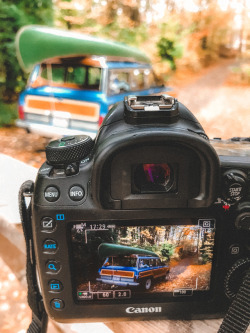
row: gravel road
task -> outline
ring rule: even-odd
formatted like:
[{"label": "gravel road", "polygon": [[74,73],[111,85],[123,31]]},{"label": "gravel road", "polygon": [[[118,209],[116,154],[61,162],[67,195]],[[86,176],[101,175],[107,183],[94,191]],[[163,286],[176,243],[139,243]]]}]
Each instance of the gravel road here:
[{"label": "gravel road", "polygon": [[192,111],[204,128],[209,138],[219,137],[226,139],[236,136],[250,137],[250,87],[242,86],[233,86],[228,84],[228,78],[230,71],[230,67],[235,63],[231,60],[227,60],[222,64],[215,67],[205,75],[188,85],[181,88],[178,94],[178,99]]}]

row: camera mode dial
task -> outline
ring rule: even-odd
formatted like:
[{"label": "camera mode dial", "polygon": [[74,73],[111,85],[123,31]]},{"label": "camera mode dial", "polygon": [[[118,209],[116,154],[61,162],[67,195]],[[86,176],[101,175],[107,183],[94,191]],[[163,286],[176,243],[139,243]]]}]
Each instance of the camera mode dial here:
[{"label": "camera mode dial", "polygon": [[241,200],[244,196],[246,192],[247,186],[247,177],[245,173],[239,170],[228,170],[223,174],[222,191],[223,198],[224,198],[226,202],[233,204]]},{"label": "camera mode dial", "polygon": [[92,139],[88,136],[84,135],[77,135],[75,136],[68,136],[58,140],[51,141],[46,148],[46,156],[48,164],[55,166],[62,166],[68,165],[73,162],[78,162],[86,157],[91,151],[93,147],[94,143]]}]

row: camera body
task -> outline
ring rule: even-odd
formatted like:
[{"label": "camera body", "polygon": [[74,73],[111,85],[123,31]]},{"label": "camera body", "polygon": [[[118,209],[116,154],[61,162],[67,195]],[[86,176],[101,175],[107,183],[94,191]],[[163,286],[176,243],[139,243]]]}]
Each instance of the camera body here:
[{"label": "camera body", "polygon": [[[147,319],[172,318],[185,319],[222,317],[230,303],[228,296],[234,295],[239,285],[246,258],[250,256],[249,232],[250,226],[250,160],[248,156],[238,156],[229,149],[226,155],[218,156],[198,121],[185,106],[169,95],[156,96],[130,96],[110,110],[99,131],[95,143],[85,135],[68,137],[50,143],[46,149],[47,161],[39,170],[32,200],[32,228],[38,273],[42,295],[47,313],[54,319],[61,322],[107,321],[118,319]],[[236,261],[244,264],[237,269],[229,271]]]}]

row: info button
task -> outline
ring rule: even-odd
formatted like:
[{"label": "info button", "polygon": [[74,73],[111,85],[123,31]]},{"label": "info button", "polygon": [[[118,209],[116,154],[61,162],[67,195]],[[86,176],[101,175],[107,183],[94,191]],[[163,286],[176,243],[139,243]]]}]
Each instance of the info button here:
[{"label": "info button", "polygon": [[69,196],[71,200],[75,201],[79,201],[83,199],[85,193],[84,190],[81,186],[76,185],[72,187],[71,187],[69,191]]}]

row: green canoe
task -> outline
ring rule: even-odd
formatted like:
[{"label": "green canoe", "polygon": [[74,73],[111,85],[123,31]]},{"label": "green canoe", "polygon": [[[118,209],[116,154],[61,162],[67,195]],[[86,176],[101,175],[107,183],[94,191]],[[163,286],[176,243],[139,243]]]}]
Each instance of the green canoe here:
[{"label": "green canoe", "polygon": [[154,252],[147,250],[139,248],[125,246],[123,245],[114,244],[110,243],[103,243],[98,247],[98,251],[100,258],[105,258],[109,256],[121,256],[119,255],[128,256],[134,254],[146,255],[150,256],[159,257]]},{"label": "green canoe", "polygon": [[103,56],[118,57],[128,61],[134,61],[146,63],[150,62],[149,58],[144,53],[137,49],[124,44],[98,38],[91,36],[73,32],[67,30],[63,30],[42,26],[30,25],[32,26],[26,26],[19,30],[16,37],[16,43],[17,57],[20,64],[24,71],[28,72],[32,70],[33,66],[38,63],[43,62],[48,59],[59,57],[64,57],[92,55]]}]

